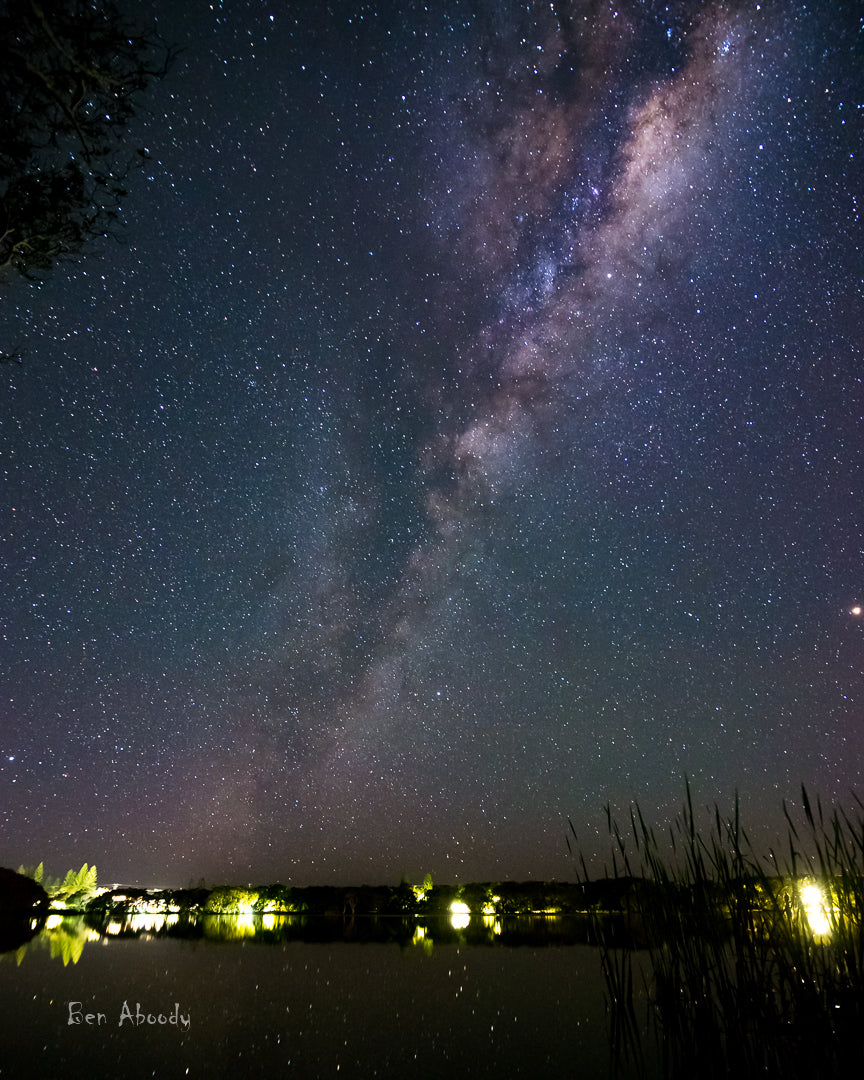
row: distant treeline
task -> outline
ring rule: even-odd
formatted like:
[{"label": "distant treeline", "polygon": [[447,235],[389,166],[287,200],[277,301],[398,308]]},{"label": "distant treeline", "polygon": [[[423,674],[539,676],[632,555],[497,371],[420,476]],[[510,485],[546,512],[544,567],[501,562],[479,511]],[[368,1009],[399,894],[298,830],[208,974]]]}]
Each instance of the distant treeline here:
[{"label": "distant treeline", "polygon": [[621,880],[583,884],[548,882],[487,882],[458,885],[436,885],[426,888],[403,883],[397,886],[315,886],[299,887],[274,884],[255,886],[221,886],[158,891],[118,886],[88,901],[87,910],[94,913],[101,911],[122,914],[127,910],[176,911],[199,915],[214,914],[294,913],[321,916],[447,915],[453,902],[461,902],[473,914],[579,913],[609,905],[615,910],[625,909],[632,900],[635,883]]},{"label": "distant treeline", "polygon": [[[621,876],[577,883],[549,881],[495,882],[414,886],[404,882],[397,886],[287,886],[279,883],[259,886],[214,886],[160,891],[118,886],[89,899],[84,909],[93,913],[175,912],[202,915],[283,913],[322,916],[432,916],[452,914],[456,903],[470,915],[506,915],[631,914],[674,901],[676,894],[688,892],[686,887],[669,882],[661,884],[643,877]],[[714,888],[710,906],[718,910],[744,906],[757,910],[765,903],[766,879],[744,879]],[[771,892],[790,887],[785,878],[776,878]],[[707,900],[704,883],[699,894],[704,904]]]}]

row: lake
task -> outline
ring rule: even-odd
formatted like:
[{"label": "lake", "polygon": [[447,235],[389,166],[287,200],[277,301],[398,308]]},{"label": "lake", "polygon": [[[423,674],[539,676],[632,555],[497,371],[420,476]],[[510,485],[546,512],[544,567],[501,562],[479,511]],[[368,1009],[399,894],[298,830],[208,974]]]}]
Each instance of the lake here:
[{"label": "lake", "polygon": [[203,920],[187,938],[165,936],[165,925],[100,934],[79,920],[58,920],[20,951],[5,953],[0,961],[0,1006],[3,1018],[0,1076],[24,1080],[30,1077],[192,1077],[403,1078],[601,1078],[611,1075],[608,1027],[599,950],[580,941],[582,925],[562,917],[539,920],[513,919],[456,927],[446,920],[286,919],[268,924],[235,918]]}]

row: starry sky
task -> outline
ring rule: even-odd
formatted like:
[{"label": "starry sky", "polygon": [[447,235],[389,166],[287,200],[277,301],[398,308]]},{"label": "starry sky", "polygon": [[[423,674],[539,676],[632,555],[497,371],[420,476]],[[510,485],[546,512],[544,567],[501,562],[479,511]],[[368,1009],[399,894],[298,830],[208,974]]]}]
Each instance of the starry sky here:
[{"label": "starry sky", "polygon": [[0,863],[44,863],[51,874],[95,861],[101,881],[180,886],[197,880],[344,883],[574,876],[564,840],[569,815],[590,859],[606,849],[604,807],[638,803],[658,823],[679,807],[688,775],[697,803],[730,807],[737,790],[751,833],[772,829],[804,784],[831,804],[863,792],[864,692],[864,307],[862,303],[864,40],[860,6],[846,1],[607,0],[386,2],[148,0],[136,7],[181,51],[168,75],[143,97],[128,139],[150,155],[129,184],[119,242],[98,243],[35,282],[0,281],[0,341],[22,361],[0,367],[0,678]]}]

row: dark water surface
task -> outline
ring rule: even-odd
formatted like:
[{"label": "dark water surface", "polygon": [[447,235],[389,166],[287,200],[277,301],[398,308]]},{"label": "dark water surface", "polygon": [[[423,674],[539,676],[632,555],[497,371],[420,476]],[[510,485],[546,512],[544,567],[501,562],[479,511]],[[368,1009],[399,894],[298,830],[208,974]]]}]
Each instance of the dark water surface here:
[{"label": "dark water surface", "polygon": [[[419,938],[412,944],[369,941],[241,940],[91,936],[77,951],[44,934],[20,954],[6,953],[0,963],[0,1008],[2,1012],[0,1075],[13,1078],[185,1077],[420,1078],[605,1077],[609,1075],[608,1026],[598,950],[578,944],[520,945],[513,935],[506,944],[476,945],[450,940],[438,945]],[[71,1002],[73,1016],[93,1015],[93,1024],[69,1023]],[[139,1013],[153,1021],[121,1018]]]}]

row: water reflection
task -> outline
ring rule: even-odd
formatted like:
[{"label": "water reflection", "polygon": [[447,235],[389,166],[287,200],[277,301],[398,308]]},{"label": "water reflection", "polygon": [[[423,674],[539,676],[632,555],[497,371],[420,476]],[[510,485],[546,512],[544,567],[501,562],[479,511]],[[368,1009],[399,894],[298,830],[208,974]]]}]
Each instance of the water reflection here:
[{"label": "water reflection", "polygon": [[[173,933],[105,936],[99,946],[88,941],[78,964],[65,967],[50,959],[48,948],[33,948],[21,967],[0,963],[0,1009],[16,1021],[5,1026],[1,1057],[4,1076],[25,1077],[181,1077],[294,1076],[308,1080],[339,1075],[350,1080],[472,1076],[472,1080],[561,1076],[605,1077],[608,1051],[598,952],[592,948],[468,947],[464,938],[481,932],[479,915],[474,929],[455,931],[448,917],[422,923],[397,917],[379,921],[377,933],[392,935],[389,943],[376,943],[370,929],[348,944],[340,937],[342,918],[309,917],[304,928],[287,918],[283,927],[261,925],[260,934],[231,941],[206,935],[182,941]],[[192,1018],[188,1029],[168,1024],[118,1025],[126,1004],[131,1015],[180,1015]],[[78,1015],[105,1016],[100,1026],[68,1025],[70,1002]],[[209,934],[227,932],[231,919],[211,922]],[[249,923],[241,918],[234,923],[246,933]],[[373,920],[357,916],[357,928]],[[284,931],[282,941],[267,937]]]},{"label": "water reflection", "polygon": [[492,932],[493,935],[497,936],[502,933],[502,924],[501,919],[491,914],[484,914],[482,917],[483,925]]},{"label": "water reflection", "polygon": [[194,918],[179,912],[132,911],[100,919],[92,915],[76,916],[52,914],[31,941],[12,952],[19,965],[30,948],[47,948],[52,956],[65,964],[77,964],[86,945],[113,940],[153,940],[166,938],[269,944],[293,942],[319,943],[338,942],[369,943],[392,943],[404,948],[416,947],[426,952],[437,946],[465,945],[476,946],[532,946],[589,944],[592,940],[592,924],[586,916],[576,916],[471,914],[466,905],[455,904],[447,916],[364,916],[332,917],[274,912],[239,912],[232,914],[206,914]]},{"label": "water reflection", "polygon": [[48,916],[39,932],[28,941],[9,953],[0,954],[0,959],[9,956],[13,956],[17,965],[21,964],[28,952],[33,949],[48,951],[52,960],[60,960],[64,967],[70,964],[74,965],[79,962],[86,944],[102,940],[102,933],[87,924],[85,917],[64,915],[54,913]]},{"label": "water reflection", "polygon": [[[127,998],[131,1009],[171,1010],[176,1002],[192,1013],[195,1053],[181,1058],[175,1031],[151,1051],[157,1075],[229,1075],[228,1063],[207,1048],[226,1045],[223,1032],[230,1030],[245,1058],[231,1059],[238,1072],[254,1059],[256,1075],[335,1075],[396,1077],[417,1068],[418,1059],[435,1062],[423,1075],[501,1076],[606,1076],[608,1057],[601,960],[626,954],[632,961],[630,991],[643,997],[627,1003],[639,1020],[658,1010],[660,1000],[651,951],[641,951],[638,924],[632,916],[603,916],[604,952],[593,947],[601,917],[550,912],[516,916],[500,912],[494,895],[480,901],[469,896],[428,915],[311,914],[257,909],[193,915],[181,910],[143,910],[144,902],[78,917],[52,914],[31,944],[10,955],[21,967],[0,963],[0,986],[19,1015],[22,1001],[33,1001],[30,1024],[40,1035],[50,1027],[56,1063],[65,1062],[75,1044],[55,1011],[79,1000],[85,1010],[117,1014]],[[837,889],[800,879],[765,903],[765,912],[811,936],[810,952],[829,961],[836,945],[813,947],[835,925],[835,942],[848,907]],[[105,1041],[101,1075],[118,1075],[116,1065],[129,1053],[130,1031],[122,1030],[125,1043]],[[752,918],[746,931],[758,954],[766,927]],[[832,1023],[857,1019],[844,1000],[842,1009],[832,1006]],[[473,1047],[482,1045],[489,1058],[473,1063]],[[653,1028],[641,1044],[653,1052]],[[579,994],[584,1002],[577,1016],[571,1009]],[[454,1050],[450,1033],[456,1030],[461,1043]],[[174,1064],[163,1070],[161,1056],[167,1054]],[[706,1023],[715,1024],[713,1002]],[[682,1015],[676,996],[673,1019]],[[755,1010],[751,993],[745,1009]]]}]

